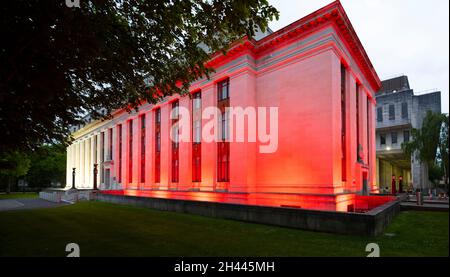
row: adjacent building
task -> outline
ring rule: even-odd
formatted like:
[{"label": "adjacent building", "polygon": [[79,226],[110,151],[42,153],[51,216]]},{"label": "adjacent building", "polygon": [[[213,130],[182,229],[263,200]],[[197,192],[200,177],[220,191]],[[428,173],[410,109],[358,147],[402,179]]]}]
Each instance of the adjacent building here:
[{"label": "adjacent building", "polygon": [[391,183],[394,175],[397,183],[400,177],[403,179],[404,188],[420,188],[424,189],[429,188],[431,184],[428,178],[428,170],[426,164],[421,163],[415,155],[412,157],[407,156],[402,150],[402,142],[408,142],[411,138],[411,129],[420,129],[428,110],[437,113],[441,113],[441,93],[437,91],[416,94],[410,87],[407,76],[399,76],[388,80],[382,81],[382,86],[376,97],[377,104],[376,113],[376,132],[377,178],[378,187],[383,191],[387,192],[391,192]]},{"label": "adjacent building", "polygon": [[[270,205],[346,211],[354,209],[359,195],[378,191],[376,182],[375,129],[375,93],[381,88],[381,83],[340,2],[336,1],[278,31],[256,38],[246,38],[232,45],[227,55],[220,53],[213,55],[208,65],[214,67],[216,71],[210,78],[198,80],[191,85],[191,97],[174,95],[155,105],[143,104],[137,112],[115,111],[111,120],[93,122],[72,133],[75,139],[67,150],[67,185],[72,183],[72,169],[76,168],[76,188],[93,188],[93,164],[99,164],[98,184],[101,189],[145,192],[160,197],[188,197],[199,199],[209,191],[208,198],[219,202],[224,197],[233,198],[234,202],[262,205]],[[267,146],[268,141],[235,141],[228,134],[235,134],[239,119],[229,116],[228,109],[237,107],[268,110],[266,115],[257,114],[258,124],[261,116],[268,120],[255,130],[257,138],[270,127],[277,136],[277,148],[269,153],[261,151],[261,146]],[[202,113],[211,106],[218,109],[218,141],[205,141],[201,135],[211,121]],[[180,108],[189,111],[190,141],[179,141],[177,123],[183,120],[178,112]],[[277,120],[269,124],[269,113],[276,110]],[[255,127],[247,120],[241,122],[247,131]]]}]

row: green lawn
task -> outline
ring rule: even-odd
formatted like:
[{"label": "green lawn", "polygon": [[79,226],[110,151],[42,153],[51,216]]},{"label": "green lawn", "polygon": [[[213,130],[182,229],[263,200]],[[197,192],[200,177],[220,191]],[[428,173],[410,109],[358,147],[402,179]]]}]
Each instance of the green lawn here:
[{"label": "green lawn", "polygon": [[10,199],[27,198],[36,198],[39,196],[38,193],[32,192],[23,193],[19,192],[13,192],[9,194],[4,193],[0,193],[0,200],[5,199]]},{"label": "green lawn", "polygon": [[365,247],[367,243],[374,242],[379,243],[381,256],[448,256],[449,239],[449,212],[402,212],[385,232],[391,235],[383,235],[376,238],[349,236],[313,232],[190,215],[96,202],[82,202],[74,205],[50,209],[0,212],[0,256],[66,256],[65,247],[67,243],[74,242],[80,244],[81,256],[366,256]]}]

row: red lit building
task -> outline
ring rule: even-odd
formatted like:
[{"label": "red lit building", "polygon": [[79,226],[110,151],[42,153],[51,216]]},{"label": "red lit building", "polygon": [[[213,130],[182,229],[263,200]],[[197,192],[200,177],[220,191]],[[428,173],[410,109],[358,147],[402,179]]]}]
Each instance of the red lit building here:
[{"label": "red lit building", "polygon": [[[99,163],[98,187],[104,190],[121,190],[125,193],[145,196],[295,207],[346,211],[360,199],[359,195],[378,191],[376,186],[375,125],[375,93],[380,87],[380,81],[341,4],[337,1],[289,25],[258,40],[248,39],[233,45],[227,55],[215,54],[208,64],[217,70],[209,80],[205,78],[191,84],[192,97],[175,95],[156,105],[145,104],[136,112],[116,111],[112,120],[93,122],[74,132],[75,142],[68,148],[67,185],[71,186],[72,168],[76,168],[76,188],[93,188],[93,163]],[[209,142],[202,140],[202,130],[208,122],[201,114],[208,107],[216,107],[224,115],[228,107],[278,107],[277,151],[262,154],[259,149],[265,142],[227,141],[227,131],[222,131],[218,141]],[[190,111],[191,140],[170,139],[170,131],[177,127],[179,107]],[[228,126],[232,117],[218,122],[219,127]],[[249,129],[249,122],[245,122],[245,129]]]}]

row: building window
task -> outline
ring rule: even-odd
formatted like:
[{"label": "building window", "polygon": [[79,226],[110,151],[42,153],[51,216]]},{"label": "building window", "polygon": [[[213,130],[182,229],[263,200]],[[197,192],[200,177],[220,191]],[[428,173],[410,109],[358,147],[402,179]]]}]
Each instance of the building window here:
[{"label": "building window", "polygon": [[220,128],[221,132],[221,141],[218,142],[218,153],[217,157],[218,177],[218,182],[229,182],[229,141],[227,141],[228,131],[228,119],[229,97],[229,80],[225,80],[225,81],[218,83],[218,109],[220,110],[221,114]]},{"label": "building window", "polygon": [[380,134],[380,145],[386,145],[386,138],[385,134]]},{"label": "building window", "polygon": [[395,105],[391,104],[390,106],[389,104],[389,120],[395,120]]},{"label": "building window", "polygon": [[192,182],[201,182],[201,119],[202,121],[201,112],[201,92],[198,92],[193,95],[192,106],[192,126],[193,124],[192,133],[193,140],[192,149]]},{"label": "building window", "polygon": [[172,180],[173,183],[179,182],[179,130],[178,126],[179,116],[178,109],[179,111],[179,102],[178,100],[172,103],[172,118],[171,122],[172,136],[172,170],[171,174]]},{"label": "building window", "polygon": [[225,100],[229,98],[229,79],[227,79],[219,83],[218,84],[218,97],[219,101]]},{"label": "building window", "polygon": [[357,157],[359,160],[359,155],[360,137],[360,114],[359,95],[359,86],[356,82],[356,123],[357,149]]},{"label": "building window", "polygon": [[346,70],[344,66],[345,65],[341,65],[341,155],[342,157],[341,162],[342,176],[342,180],[344,183],[347,179],[346,169]]},{"label": "building window", "polygon": [[156,152],[158,152],[158,154],[161,150],[161,135],[159,131],[156,135]]},{"label": "building window", "polygon": [[109,135],[108,139],[109,149],[109,160],[112,161],[113,159],[113,129],[111,129],[113,128],[109,129]]},{"label": "building window", "polygon": [[146,145],[145,141],[146,125],[146,119],[145,114],[140,117],[141,131],[141,136],[140,134],[141,142],[141,154],[140,161],[141,165],[140,170],[140,182],[143,183],[145,182],[145,161]]},{"label": "building window", "polygon": [[228,140],[229,136],[229,113],[227,109],[226,111],[222,112],[221,117],[221,137],[222,141],[224,141]]},{"label": "building window", "polygon": [[371,105],[370,100],[368,97],[366,102],[367,106],[367,163],[365,164],[370,165],[370,161],[371,155],[370,157],[371,145],[370,141],[371,135],[371,127],[372,129],[371,123],[372,125],[371,116]]},{"label": "building window", "polygon": [[161,125],[161,109],[159,108],[155,110],[155,183],[159,183],[160,181],[160,169],[161,163],[160,159],[161,153],[161,128],[160,123]]},{"label": "building window", "polygon": [[218,173],[218,181],[221,182],[229,182],[229,143],[219,143],[219,148]]},{"label": "building window", "polygon": [[382,107],[378,107],[377,110],[377,122],[383,122],[383,116]]},{"label": "building window", "polygon": [[129,157],[128,166],[129,164],[128,171],[128,182],[131,183],[132,183],[132,176],[133,158],[133,122],[131,119],[128,123],[129,136],[128,141],[129,155],[128,159]]},{"label": "building window", "polygon": [[410,140],[410,134],[409,130],[407,130],[403,132],[403,141],[405,142],[409,142]]},{"label": "building window", "polygon": [[391,143],[393,144],[397,144],[397,134],[396,132],[392,132],[391,135]]},{"label": "building window", "polygon": [[122,181],[122,124],[119,124],[118,127],[118,152],[118,182],[121,183]]},{"label": "building window", "polygon": [[408,117],[408,106],[407,102],[403,102],[401,108],[402,106],[402,119],[407,119]]}]

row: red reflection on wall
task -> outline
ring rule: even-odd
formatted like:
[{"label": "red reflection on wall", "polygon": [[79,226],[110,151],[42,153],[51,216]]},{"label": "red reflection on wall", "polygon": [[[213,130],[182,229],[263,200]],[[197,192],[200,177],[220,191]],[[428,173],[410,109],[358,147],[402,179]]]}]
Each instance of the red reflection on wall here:
[{"label": "red reflection on wall", "polygon": [[231,193],[209,192],[175,191],[154,191],[132,190],[117,190],[113,191],[102,191],[99,193],[114,195],[122,195],[149,198],[156,198],[180,200],[208,202],[217,202],[221,203],[275,207],[329,211],[348,212],[348,207],[352,205],[353,209],[349,212],[354,212],[365,213],[382,205],[395,200],[395,197],[387,196],[364,196],[352,194],[332,195],[316,195],[294,194],[276,194],[266,193],[262,194],[254,193]]}]

